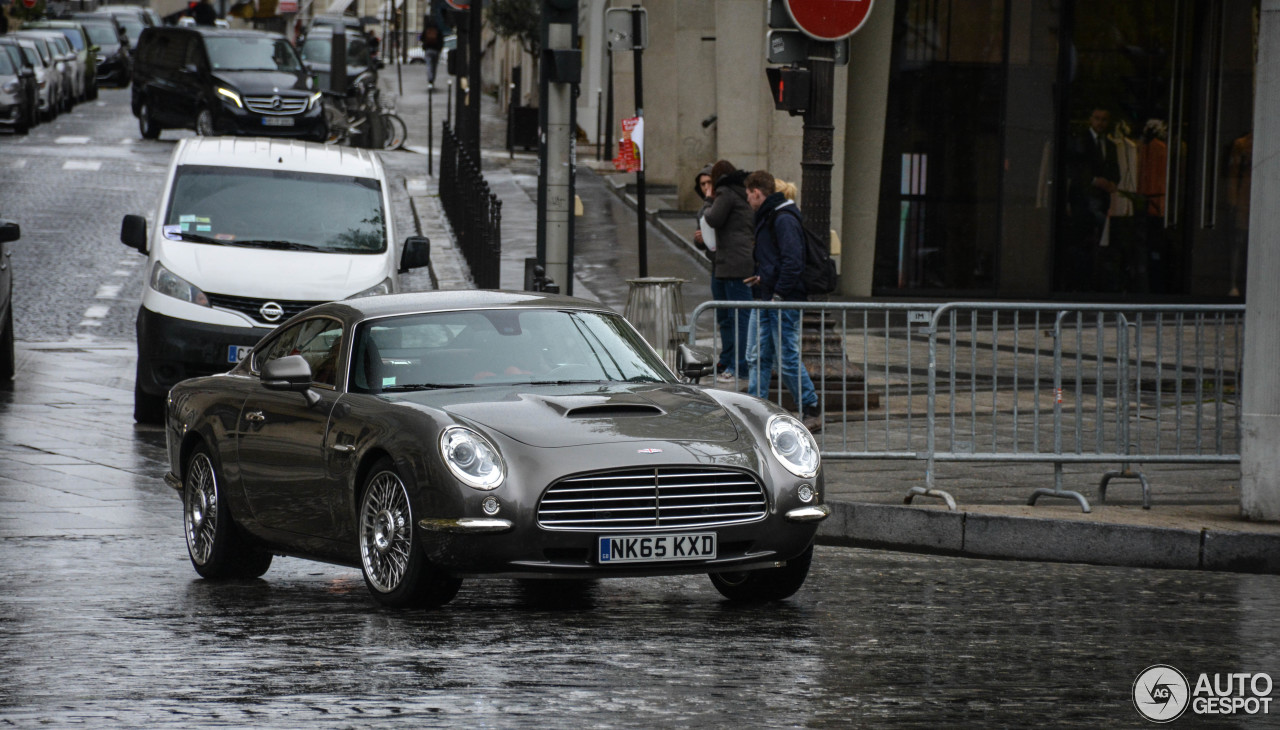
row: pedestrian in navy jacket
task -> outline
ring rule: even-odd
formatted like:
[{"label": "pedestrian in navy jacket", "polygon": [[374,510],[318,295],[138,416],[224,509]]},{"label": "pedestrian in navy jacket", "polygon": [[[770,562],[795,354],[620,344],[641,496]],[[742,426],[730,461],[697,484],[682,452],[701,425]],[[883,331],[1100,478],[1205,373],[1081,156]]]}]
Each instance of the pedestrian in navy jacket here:
[{"label": "pedestrian in navy jacket", "polygon": [[[778,302],[804,302],[807,298],[802,278],[805,259],[805,235],[799,209],[780,192],[775,192],[775,178],[766,171],[755,171],[744,180],[748,202],[755,212],[755,274],[744,281],[751,287],[756,300]],[[823,423],[816,393],[811,379],[800,358],[800,309],[768,309],[761,311],[758,335],[759,356],[749,379],[749,392],[757,397],[767,398],[775,360],[780,361],[781,379],[801,408],[801,419],[810,432],[820,430]]]}]

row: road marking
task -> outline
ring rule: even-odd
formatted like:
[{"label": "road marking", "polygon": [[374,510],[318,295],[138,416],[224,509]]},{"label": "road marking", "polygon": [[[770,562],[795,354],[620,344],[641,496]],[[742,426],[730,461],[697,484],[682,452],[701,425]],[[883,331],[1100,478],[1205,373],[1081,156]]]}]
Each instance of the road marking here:
[{"label": "road marking", "polygon": [[55,139],[55,144],[88,144],[91,138],[87,136],[63,136]]},{"label": "road marking", "polygon": [[18,159],[13,161],[10,167],[14,169],[22,169],[26,167],[28,161],[25,159]]},{"label": "road marking", "polygon": [[125,138],[120,141],[120,144],[125,145],[130,145],[135,144],[137,140],[133,138]]},{"label": "road marking", "polygon": [[103,299],[116,299],[122,286],[121,285],[107,284],[103,284],[99,286],[94,298]]},{"label": "road marking", "polygon": [[101,161],[79,160],[69,160],[63,163],[62,170],[99,171],[102,165]]},{"label": "road marking", "polygon": [[112,272],[112,276],[131,276],[132,272],[119,269]]}]

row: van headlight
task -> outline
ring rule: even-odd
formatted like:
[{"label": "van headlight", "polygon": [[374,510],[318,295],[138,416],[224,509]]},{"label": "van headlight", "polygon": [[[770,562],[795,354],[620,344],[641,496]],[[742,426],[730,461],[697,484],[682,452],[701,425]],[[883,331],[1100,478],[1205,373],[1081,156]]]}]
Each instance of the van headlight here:
[{"label": "van headlight", "polygon": [[440,437],[440,450],[446,464],[454,475],[470,487],[482,490],[492,490],[501,485],[505,477],[505,465],[496,447],[480,434],[465,427],[455,426],[444,430]]},{"label": "van headlight", "polygon": [[320,104],[323,94],[321,91],[316,91],[309,97],[307,109],[310,110]]},{"label": "van headlight", "polygon": [[811,433],[796,419],[788,415],[776,415],[769,420],[766,428],[768,440],[773,454],[786,469],[795,475],[804,478],[810,478],[816,476],[820,463],[820,457],[818,446]]},{"label": "van headlight", "polygon": [[203,291],[186,280],[170,271],[158,262],[153,266],[150,282],[151,288],[160,293],[180,300],[207,307],[211,306],[207,297]]},{"label": "van headlight", "polygon": [[239,108],[244,108],[242,100],[238,93],[230,89],[223,87],[216,87],[216,94],[233,104]]},{"label": "van headlight", "polygon": [[369,296],[393,293],[394,289],[392,279],[389,277],[377,284],[347,298],[352,299]]}]

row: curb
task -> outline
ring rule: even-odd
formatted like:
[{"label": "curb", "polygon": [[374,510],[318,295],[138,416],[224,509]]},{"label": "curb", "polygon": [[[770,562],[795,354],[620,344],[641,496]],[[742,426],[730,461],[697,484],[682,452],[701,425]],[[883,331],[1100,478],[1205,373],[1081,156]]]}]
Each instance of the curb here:
[{"label": "curb", "polygon": [[[711,262],[704,253],[695,246],[692,242],[687,240],[667,222],[659,209],[646,209],[645,216],[647,223],[653,226],[667,238],[670,242],[694,255],[694,260],[707,271],[711,272]],[[607,190],[613,194],[633,210],[638,210],[638,201],[626,192],[627,182],[615,180],[615,176],[601,175]]]},{"label": "curb", "polygon": [[1033,518],[870,503],[828,501],[832,515],[820,525],[817,536],[818,544],[887,549],[978,558],[1080,563],[1109,566],[1280,574],[1280,537],[1205,528],[1187,529],[1097,523],[1057,518]]}]

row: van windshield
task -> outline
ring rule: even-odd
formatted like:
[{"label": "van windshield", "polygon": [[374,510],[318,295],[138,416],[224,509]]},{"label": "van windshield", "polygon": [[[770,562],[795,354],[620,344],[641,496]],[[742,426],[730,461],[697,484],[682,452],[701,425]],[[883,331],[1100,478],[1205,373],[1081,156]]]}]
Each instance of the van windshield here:
[{"label": "van windshield", "polygon": [[164,228],[166,237],[198,241],[213,245],[244,246],[352,254],[379,253],[386,251],[387,239],[382,191],[376,179],[291,171],[261,170],[213,166],[183,165],[177,171]]},{"label": "van windshield", "polygon": [[284,38],[232,36],[206,36],[204,40],[208,51],[210,63],[213,70],[238,71],[259,70],[294,72],[301,70],[301,64],[292,46]]}]

